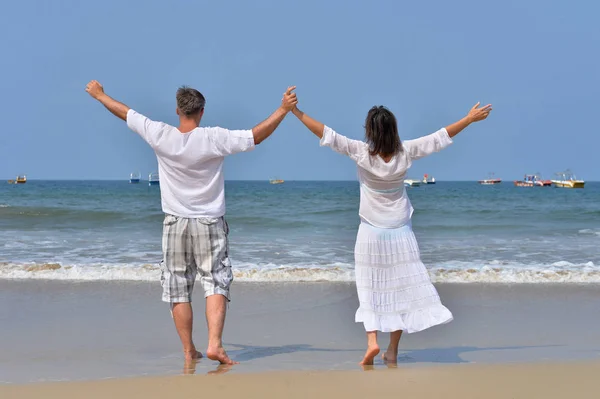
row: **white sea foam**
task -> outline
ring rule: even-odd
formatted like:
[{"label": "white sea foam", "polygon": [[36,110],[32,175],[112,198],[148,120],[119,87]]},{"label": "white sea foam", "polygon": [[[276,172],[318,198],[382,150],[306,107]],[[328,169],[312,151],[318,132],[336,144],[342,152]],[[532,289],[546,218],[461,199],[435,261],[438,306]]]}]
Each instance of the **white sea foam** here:
[{"label": "white sea foam", "polygon": [[584,235],[593,235],[600,236],[600,230],[596,229],[581,229],[583,230],[579,230],[578,233]]},{"label": "white sea foam", "polygon": [[[512,262],[492,261],[484,264],[475,262],[444,262],[429,269],[432,281],[439,283],[447,282],[456,283],[600,283],[600,267],[591,262],[576,264],[564,261],[547,265],[535,264],[523,264]],[[159,266],[155,264],[102,264],[66,265],[55,263],[0,263],[0,279],[36,279],[86,281],[158,281],[160,274]],[[339,282],[351,282],[355,279],[352,264],[337,263],[318,265],[290,265],[235,263],[234,274],[236,281],[257,282],[314,282],[318,281]]]}]

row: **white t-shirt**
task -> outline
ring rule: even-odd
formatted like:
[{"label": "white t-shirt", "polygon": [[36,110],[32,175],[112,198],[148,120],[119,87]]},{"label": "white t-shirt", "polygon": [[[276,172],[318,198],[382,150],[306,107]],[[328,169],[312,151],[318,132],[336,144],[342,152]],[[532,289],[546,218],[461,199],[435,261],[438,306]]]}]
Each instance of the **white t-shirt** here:
[{"label": "white t-shirt", "polygon": [[320,145],[331,147],[334,151],[348,156],[357,163],[360,186],[360,203],[359,214],[362,220],[374,226],[384,228],[396,228],[409,224],[413,212],[413,208],[407,195],[404,185],[407,170],[411,167],[413,161],[431,154],[449,146],[453,142],[444,127],[432,134],[413,140],[407,140],[402,142],[403,151],[396,155],[387,163],[379,156],[370,156],[369,147],[365,142],[350,139],[337,133],[330,128],[325,126]]},{"label": "white t-shirt", "polygon": [[223,161],[225,156],[251,150],[255,147],[252,130],[229,130],[218,127],[199,127],[187,133],[182,133],[176,128],[165,123],[153,121],[131,109],[127,113],[127,126],[137,133],[154,149],[158,161],[162,208],[165,213],[180,217],[193,218],[205,217],[216,218],[225,215]]}]

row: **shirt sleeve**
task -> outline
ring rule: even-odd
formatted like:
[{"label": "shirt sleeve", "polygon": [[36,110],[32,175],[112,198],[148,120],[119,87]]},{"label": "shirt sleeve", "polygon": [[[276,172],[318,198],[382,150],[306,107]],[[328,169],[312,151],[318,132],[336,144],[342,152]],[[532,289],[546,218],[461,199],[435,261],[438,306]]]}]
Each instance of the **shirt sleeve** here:
[{"label": "shirt sleeve", "polygon": [[355,161],[357,161],[364,156],[367,151],[368,153],[368,145],[362,141],[350,139],[342,135],[337,133],[332,129],[327,126],[324,127],[323,135],[320,141],[320,146],[326,146],[339,153],[348,156]]},{"label": "shirt sleeve", "polygon": [[437,152],[449,146],[453,142],[445,128],[442,128],[434,133],[412,140],[407,140],[403,142],[403,147],[410,159],[414,160],[419,159],[432,154],[432,153]]},{"label": "shirt sleeve", "polygon": [[213,145],[214,152],[220,156],[226,156],[238,153],[252,150],[255,146],[252,130],[230,130],[218,127],[219,128],[212,128],[210,137]]},{"label": "shirt sleeve", "polygon": [[151,120],[143,115],[130,108],[127,114],[127,124],[129,128],[141,136],[151,147],[155,148],[164,131],[164,123]]}]

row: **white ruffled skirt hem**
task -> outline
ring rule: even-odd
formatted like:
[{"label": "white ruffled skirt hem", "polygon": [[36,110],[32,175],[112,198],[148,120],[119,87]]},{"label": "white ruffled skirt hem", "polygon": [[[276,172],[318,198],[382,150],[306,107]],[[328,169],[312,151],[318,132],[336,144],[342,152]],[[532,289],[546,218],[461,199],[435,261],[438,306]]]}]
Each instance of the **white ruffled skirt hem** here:
[{"label": "white ruffled skirt hem", "polygon": [[444,324],[453,320],[452,314],[442,303],[437,291],[431,282],[428,271],[421,260],[419,247],[410,224],[394,229],[378,228],[361,222],[355,248],[355,272],[358,298],[360,305],[356,313],[355,321],[364,323],[365,331],[374,331],[389,332],[401,330],[410,333],[421,331],[436,325]]},{"label": "white ruffled skirt hem", "polygon": [[355,320],[358,323],[363,323],[366,331],[378,331],[387,333],[400,330],[407,333],[416,333],[437,325],[445,324],[451,322],[453,319],[452,313],[444,306],[440,303],[426,308],[413,311],[406,313],[392,313],[388,314],[382,313],[376,313],[369,310],[359,308],[356,313]]}]

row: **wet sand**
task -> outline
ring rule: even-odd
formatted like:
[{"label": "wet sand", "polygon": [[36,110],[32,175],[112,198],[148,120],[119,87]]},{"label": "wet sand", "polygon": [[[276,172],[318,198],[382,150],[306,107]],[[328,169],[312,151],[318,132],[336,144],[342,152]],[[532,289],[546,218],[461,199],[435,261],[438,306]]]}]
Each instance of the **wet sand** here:
[{"label": "wet sand", "polygon": [[78,382],[0,386],[0,397],[26,399],[32,398],[59,399],[81,398],[96,399],[115,398],[146,399],[176,397],[180,398],[217,397],[264,398],[363,398],[368,397],[391,398],[403,397],[416,398],[487,398],[595,398],[599,396],[597,377],[600,372],[600,362],[589,363],[531,364],[507,365],[458,365],[434,367],[417,367],[366,371],[271,372],[256,374],[227,374],[222,376],[162,377],[111,380],[91,382]]},{"label": "wet sand", "polygon": [[[157,283],[109,282],[78,283],[50,281],[5,281],[0,281],[0,299],[3,304],[0,313],[0,382],[7,383],[90,380],[143,376],[181,375],[185,369],[167,304],[160,303],[160,288]],[[443,284],[437,286],[444,302],[456,317],[452,323],[402,338],[398,365],[402,370],[448,364],[493,364],[586,362],[600,359],[600,285],[563,284],[482,285],[478,284]],[[283,284],[235,283],[226,326],[224,342],[232,358],[241,362],[226,375],[263,372],[343,370],[356,370],[366,347],[363,326],[353,323],[357,302],[354,285],[342,283],[291,283]],[[200,349],[205,348],[206,334],[202,298],[199,294],[196,299],[195,341]],[[195,368],[196,375],[219,371],[216,362],[204,359]],[[382,334],[380,345],[386,345],[387,334]],[[375,365],[377,371],[386,367],[379,361]]]}]

